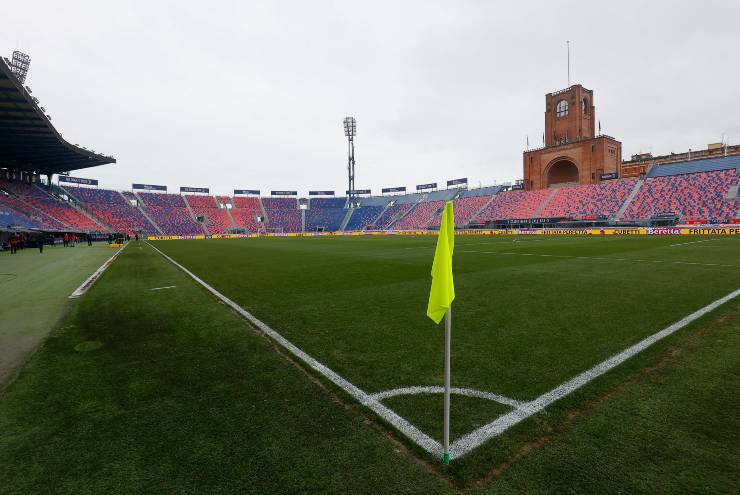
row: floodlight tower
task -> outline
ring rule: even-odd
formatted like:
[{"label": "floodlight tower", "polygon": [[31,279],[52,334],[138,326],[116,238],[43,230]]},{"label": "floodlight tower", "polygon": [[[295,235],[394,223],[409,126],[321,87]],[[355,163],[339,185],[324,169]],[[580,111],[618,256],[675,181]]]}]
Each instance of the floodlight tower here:
[{"label": "floodlight tower", "polygon": [[31,60],[29,55],[17,50],[13,52],[10,67],[11,70],[21,84],[24,84],[27,76]]},{"label": "floodlight tower", "polygon": [[345,135],[348,139],[348,190],[349,204],[352,205],[352,200],[354,196],[355,184],[354,186],[355,170],[354,145],[354,138],[356,134],[356,118],[347,116],[343,122]]}]

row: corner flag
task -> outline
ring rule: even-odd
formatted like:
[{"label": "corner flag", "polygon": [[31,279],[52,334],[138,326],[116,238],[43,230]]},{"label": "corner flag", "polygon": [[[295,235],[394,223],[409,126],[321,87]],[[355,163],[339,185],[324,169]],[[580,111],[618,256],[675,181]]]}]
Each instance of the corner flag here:
[{"label": "corner flag", "polygon": [[452,303],[455,298],[452,265],[452,259],[454,248],[454,209],[452,201],[448,201],[444,207],[431,273],[432,281],[428,304],[427,315],[437,324],[445,317],[444,387],[444,406],[443,421],[444,433],[442,462],[447,465],[450,461],[449,442],[450,420],[451,366],[451,319]]},{"label": "corner flag", "polygon": [[452,259],[454,248],[454,216],[453,201],[448,201],[444,207],[431,273],[432,281],[428,304],[427,314],[437,325],[442,320],[455,297],[452,267]]}]

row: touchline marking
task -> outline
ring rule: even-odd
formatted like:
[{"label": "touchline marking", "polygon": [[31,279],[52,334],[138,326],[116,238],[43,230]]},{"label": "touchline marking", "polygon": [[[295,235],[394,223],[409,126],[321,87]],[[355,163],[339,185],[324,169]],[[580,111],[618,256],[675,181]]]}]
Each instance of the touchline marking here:
[{"label": "touchline marking", "polygon": [[[461,437],[450,446],[451,459],[462,457],[487,441],[581,387],[662,339],[674,333],[704,315],[740,295],[740,288],[713,302],[660,331],[602,362],[585,372],[531,401],[521,402],[501,396],[495,396],[500,399],[513,401],[517,403],[513,410],[500,416],[490,423]],[[443,448],[441,444],[430,437],[389,408],[381,404],[378,397],[388,398],[391,390],[369,395],[300,349],[266,324],[216,290],[183,266],[148,242],[149,246],[238,313],[278,344],[391,424],[395,428],[433,456],[441,456]],[[485,394],[492,400],[495,394],[477,391],[471,392]]]},{"label": "touchline marking", "polygon": [[566,396],[640,352],[666,337],[672,334],[725,303],[740,295],[740,288],[696,311],[673,324],[600,363],[592,368],[533,400],[525,403],[512,411],[501,416],[492,422],[460,438],[450,446],[451,454],[455,458],[463,456],[490,439],[500,434],[510,427],[535,414],[554,402]]},{"label": "touchline marking", "polygon": [[442,456],[443,448],[441,444],[430,437],[369,394],[360,389],[300,349],[266,324],[219,292],[186,268],[148,242],[149,246],[184,272],[216,297],[234,310],[278,344],[339,387],[362,404],[366,406],[389,423],[415,443],[434,456]]},{"label": "touchline marking", "polygon": [[459,252],[464,253],[496,254],[503,255],[527,256],[550,257],[587,260],[610,261],[639,262],[644,263],[667,263],[704,266],[709,266],[736,267],[739,265],[731,265],[729,264],[721,265],[714,263],[705,263],[682,261],[650,260],[641,259],[619,258],[598,257],[590,256],[557,255],[549,254],[527,253],[491,251],[469,250],[459,250]]},{"label": "touchline marking", "polygon": [[[381,401],[388,398],[405,395],[426,394],[437,394],[444,393],[444,388],[440,386],[413,386],[383,391],[371,395],[372,398]],[[513,399],[500,395],[488,392],[473,389],[453,387],[449,390],[454,394],[485,399],[516,408],[521,407],[524,402]]]},{"label": "touchline marking", "polygon": [[127,244],[123,244],[125,245],[119,249],[105,262],[86,280],[68,297],[71,298],[78,298],[89,290],[89,289],[102,274],[112,263],[121,252],[125,248]]},{"label": "touchline marking", "polygon": [[171,285],[173,286],[169,286],[154,288],[150,289],[150,291],[155,291],[169,289],[174,288],[177,286],[175,285]]}]

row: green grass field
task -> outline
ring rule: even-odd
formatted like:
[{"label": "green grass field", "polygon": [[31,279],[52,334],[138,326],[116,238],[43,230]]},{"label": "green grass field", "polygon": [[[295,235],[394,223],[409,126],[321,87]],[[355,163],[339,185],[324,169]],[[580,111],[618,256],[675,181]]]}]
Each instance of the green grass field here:
[{"label": "green grass field", "polygon": [[[730,493],[737,489],[740,346],[740,301],[732,300],[443,467],[435,458],[322,376],[257,333],[240,317],[149,246],[132,243],[87,295],[83,296],[0,399],[0,485],[12,492],[54,491],[249,492],[330,492],[445,493],[462,489],[483,493],[592,493],[685,492]],[[740,239],[671,237],[461,237],[456,244],[452,386],[493,393],[520,402],[534,399],[619,352],[740,287]],[[425,316],[434,237],[337,237],[156,242],[152,244],[368,395],[405,387],[442,386],[443,331]],[[382,399],[383,403],[434,439],[441,440],[442,394],[408,394]],[[452,395],[452,437],[456,439],[511,411],[513,406],[487,399]]]},{"label": "green grass field", "polygon": [[0,389],[10,379],[29,353],[43,340],[62,315],[69,301],[67,297],[114,252],[107,245],[96,244],[91,247],[80,244],[72,248],[47,246],[42,254],[36,248],[21,250],[16,254],[0,253],[0,289],[3,295],[0,299]]}]

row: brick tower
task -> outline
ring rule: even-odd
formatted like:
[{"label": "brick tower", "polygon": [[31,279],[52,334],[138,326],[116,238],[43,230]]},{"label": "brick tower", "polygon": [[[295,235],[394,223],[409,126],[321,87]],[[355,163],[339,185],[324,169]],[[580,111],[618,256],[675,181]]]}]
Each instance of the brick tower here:
[{"label": "brick tower", "polygon": [[596,122],[593,92],[578,84],[546,95],[544,147],[538,149],[525,151],[523,155],[523,173],[525,189],[532,190],[567,184],[594,184],[599,182],[603,176],[613,178],[618,175],[621,162],[621,143],[610,136],[596,134]]}]

